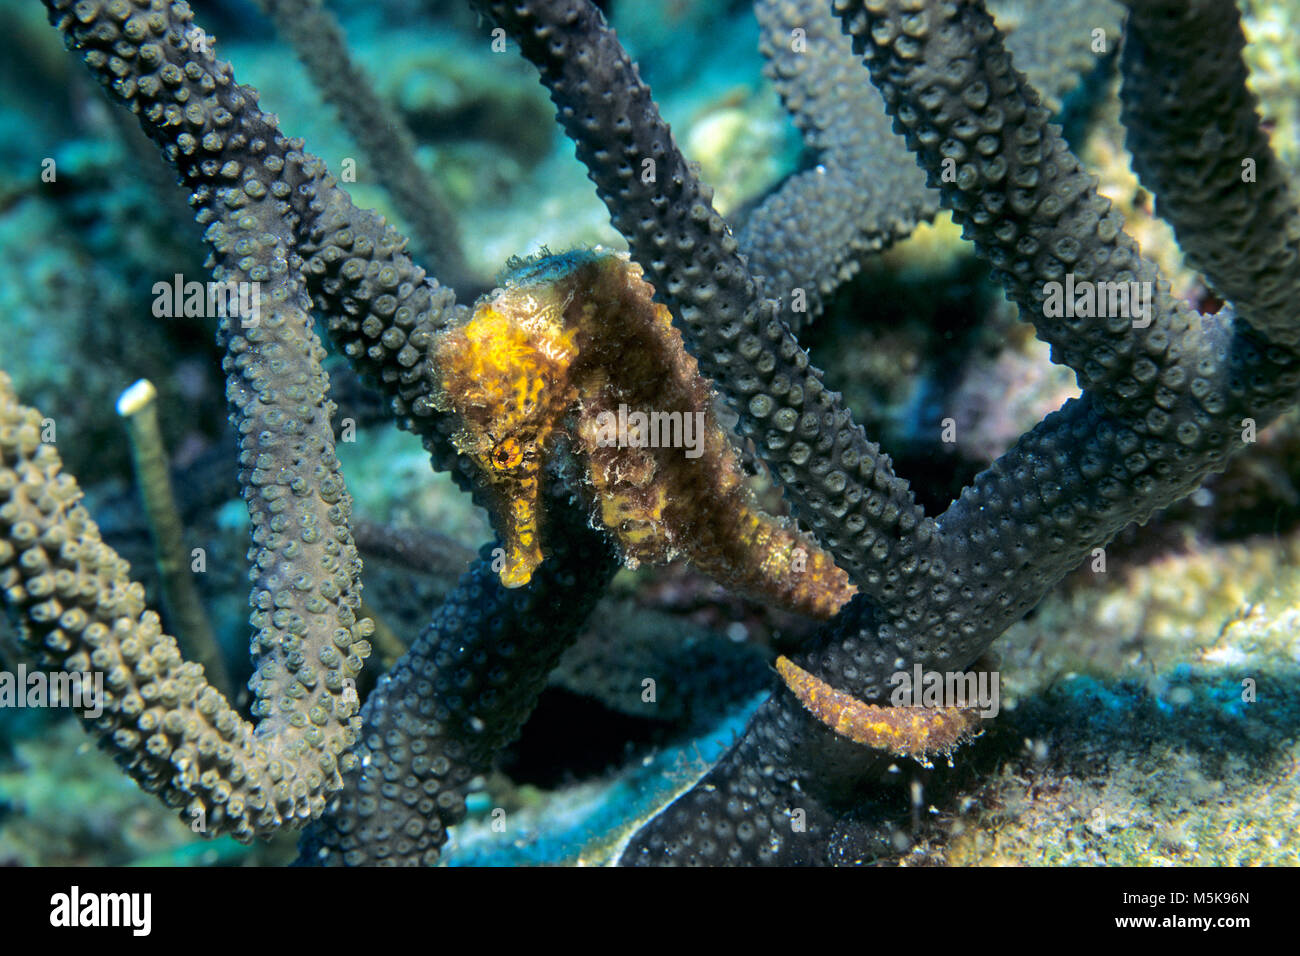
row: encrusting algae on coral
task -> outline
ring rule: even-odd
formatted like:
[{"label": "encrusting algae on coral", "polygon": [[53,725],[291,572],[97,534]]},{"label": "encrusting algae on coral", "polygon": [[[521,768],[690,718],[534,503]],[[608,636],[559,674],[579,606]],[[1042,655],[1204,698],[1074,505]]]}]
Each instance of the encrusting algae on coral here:
[{"label": "encrusting algae on coral", "polygon": [[653,290],[626,255],[595,250],[544,256],[521,264],[498,289],[480,301],[467,322],[437,333],[431,358],[439,380],[439,409],[456,414],[461,424],[455,443],[486,475],[505,553],[500,579],[508,588],[525,585],[544,558],[538,536],[540,475],[545,464],[566,448],[580,463],[584,481],[595,503],[595,520],[617,539],[628,567],[683,557],[723,584],[798,612],[830,618],[855,592],[846,575],[812,539],[788,521],[757,509],[737,454],[714,412],[714,395],[663,306],[652,301]]}]

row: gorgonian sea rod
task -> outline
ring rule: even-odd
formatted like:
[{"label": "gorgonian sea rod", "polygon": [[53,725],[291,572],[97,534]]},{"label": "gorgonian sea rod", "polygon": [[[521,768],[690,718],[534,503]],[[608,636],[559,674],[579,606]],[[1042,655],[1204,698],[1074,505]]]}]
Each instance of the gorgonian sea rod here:
[{"label": "gorgonian sea rod", "polygon": [[[734,233],[681,153],[631,61],[590,0],[475,1],[535,65],[631,256],[589,251],[528,261],[469,309],[411,259],[399,231],[353,200],[206,47],[192,43],[189,7],[157,0],[45,0],[53,21],[111,96],[129,108],[188,189],[218,280],[258,281],[264,294],[256,327],[225,321],[218,333],[252,534],[255,723],[244,720],[162,632],[119,558],[103,545],[55,451],[34,439],[32,412],[0,378],[0,587],[30,655],[50,666],[104,671],[111,698],[93,729],[143,786],[241,839],[305,824],[304,863],[435,863],[473,780],[519,732],[548,675],[619,565],[686,557],[723,583],[829,621],[780,667],[780,685],[717,766],[629,839],[624,863],[826,863],[842,845],[864,782],[888,755],[945,751],[972,730],[964,715],[943,709],[899,715],[886,706],[889,675],[911,667],[962,672],[1092,549],[1190,491],[1243,446],[1241,420],[1264,422],[1296,402],[1300,371],[1293,303],[1300,221],[1244,86],[1238,13],[1228,0],[1132,2],[1125,27],[1125,115],[1137,164],[1208,281],[1232,306],[1203,317],[1175,298],[1072,152],[978,0],[792,0],[757,4],[781,94],[824,163],[785,181]],[[936,195],[1084,392],[1026,434],[939,515],[929,515],[816,370],[798,339],[800,291],[815,290],[814,313],[864,257],[933,215]],[[499,535],[357,714],[350,680],[369,651],[347,495],[334,453],[330,401],[311,316],[321,317],[339,351],[384,394],[394,415],[492,516]],[[1043,308],[1047,288],[1068,279],[1152,289],[1143,321]],[[715,407],[714,386],[739,416],[739,430],[783,490],[800,525],[758,511]],[[1113,4],[1049,4],[1078,45],[1115,31]],[[870,140],[885,136],[880,100],[902,139],[881,142],[884,157],[911,151],[932,189],[889,159],[897,190],[880,190]],[[1177,173],[1209,130],[1257,160],[1260,177],[1243,180],[1238,157]],[[679,416],[678,441],[654,442],[624,410]],[[1055,72],[1028,55],[1059,97],[1090,59],[1071,54]],[[835,91],[850,82],[863,111],[834,109]],[[814,45],[807,61],[780,40],[796,28]],[[1197,104],[1180,122],[1168,121],[1170,103]],[[1222,221],[1245,224],[1227,242],[1217,232]]]}]

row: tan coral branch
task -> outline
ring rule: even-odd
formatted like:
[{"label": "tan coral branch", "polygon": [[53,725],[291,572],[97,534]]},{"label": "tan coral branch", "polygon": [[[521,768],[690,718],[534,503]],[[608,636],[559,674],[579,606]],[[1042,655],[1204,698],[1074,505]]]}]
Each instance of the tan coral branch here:
[{"label": "tan coral branch", "polygon": [[[9,377],[0,371],[0,596],[18,622],[24,647],[51,670],[102,675],[102,713],[85,717],[100,739],[144,789],[158,793],[169,806],[187,809],[187,822],[208,833],[231,833],[242,841],[288,826],[300,826],[324,811],[327,795],[342,787],[341,773],[356,764],[356,756],[342,750],[342,737],[323,735],[322,726],[350,720],[358,707],[355,689],[336,696],[323,680],[284,701],[281,726],[273,729],[268,719],[255,726],[243,719],[206,677],[201,665],[183,660],[174,638],[162,632],[158,615],[145,607],[143,587],[131,580],[129,565],[101,540],[97,525],[79,502],[82,494],[75,480],[64,473],[55,445],[41,441],[41,413],[18,404]],[[341,628],[309,664],[354,678],[370,648]],[[361,637],[369,633],[370,621],[356,626]]]}]

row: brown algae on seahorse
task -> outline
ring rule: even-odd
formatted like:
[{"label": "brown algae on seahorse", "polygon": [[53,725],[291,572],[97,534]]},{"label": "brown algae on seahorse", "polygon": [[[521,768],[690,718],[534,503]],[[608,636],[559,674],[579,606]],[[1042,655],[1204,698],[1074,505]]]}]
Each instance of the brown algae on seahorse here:
[{"label": "brown algae on seahorse", "polygon": [[776,668],[783,681],[811,714],[842,737],[899,756],[913,757],[928,766],[928,756],[935,753],[948,754],[964,740],[976,734],[980,716],[978,709],[971,707],[882,706],[868,703],[834,688],[782,656],[777,658]]},{"label": "brown algae on seahorse", "polygon": [[616,537],[628,567],[685,558],[717,581],[783,607],[822,618],[831,617],[855,592],[847,577],[815,542],[787,520],[758,510],[730,438],[715,416],[713,390],[686,349],[667,309],[652,300],[653,290],[627,255],[595,250],[543,256],[523,263],[477,305],[465,323],[437,333],[431,355],[439,386],[438,407],[458,416],[457,448],[475,462],[487,479],[493,517],[506,552],[500,580],[508,587],[525,585],[544,558],[539,537],[541,471],[562,435],[568,435],[595,508],[594,520]]}]

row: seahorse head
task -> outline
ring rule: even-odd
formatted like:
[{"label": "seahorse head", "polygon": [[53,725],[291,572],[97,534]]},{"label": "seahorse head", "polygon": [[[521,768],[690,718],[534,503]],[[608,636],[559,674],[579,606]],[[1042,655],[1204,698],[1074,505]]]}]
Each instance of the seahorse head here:
[{"label": "seahorse head", "polygon": [[499,578],[507,588],[525,585],[542,559],[539,536],[541,467],[552,439],[576,393],[570,370],[578,354],[575,330],[566,328],[565,311],[572,298],[571,284],[537,275],[535,269],[520,281],[518,276],[479,301],[467,322],[437,334],[432,355],[440,382],[439,408],[457,415],[461,427],[455,437],[456,447],[478,465],[491,493],[493,517],[506,554]]}]

